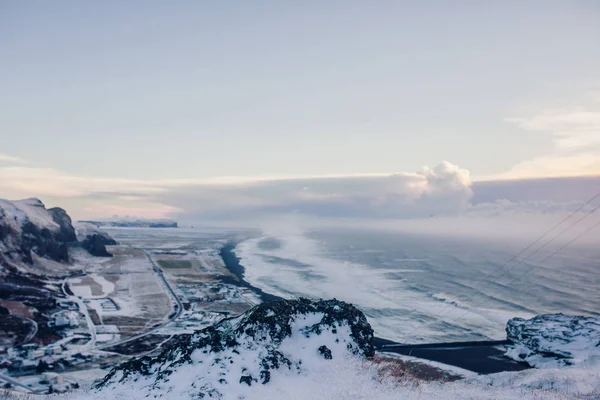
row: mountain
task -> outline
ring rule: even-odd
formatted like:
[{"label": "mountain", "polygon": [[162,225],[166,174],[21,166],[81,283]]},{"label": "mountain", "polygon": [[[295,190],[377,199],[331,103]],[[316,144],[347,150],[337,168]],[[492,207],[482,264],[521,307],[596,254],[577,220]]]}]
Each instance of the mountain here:
[{"label": "mountain", "polygon": [[[32,198],[24,200],[16,201],[0,200],[0,265],[26,265],[33,266],[35,256],[66,264],[70,261],[69,254],[69,246],[78,244],[78,239],[70,217],[63,208],[53,208],[47,209],[39,199]],[[93,245],[85,246],[91,254],[103,250],[105,244],[111,243],[107,234],[100,234],[101,238],[93,237],[99,234],[97,230],[81,241],[88,241]],[[34,268],[28,272],[35,272]]]},{"label": "mountain", "polygon": [[144,357],[133,359],[113,369],[95,388],[102,393],[125,392],[134,388],[136,397],[187,398],[235,398],[248,387],[256,385],[268,385],[275,374],[286,373],[302,374],[316,363],[343,360],[347,357],[362,358],[374,355],[373,332],[363,313],[350,304],[335,300],[312,301],[307,299],[299,299],[264,303],[237,317],[225,319],[213,326],[179,338],[156,358]]},{"label": "mountain", "polygon": [[178,228],[178,222],[164,219],[142,219],[128,218],[126,219],[120,219],[100,221],[90,221],[92,220],[80,221],[80,222],[94,225],[98,227],[124,227],[147,228]]},{"label": "mountain", "polygon": [[0,250],[2,257],[9,258],[15,262],[33,263],[33,254],[59,262],[69,262],[67,243],[76,241],[75,233],[69,217],[64,210],[57,208],[47,210],[42,202],[37,199],[26,199],[28,200],[14,201],[0,200]]}]

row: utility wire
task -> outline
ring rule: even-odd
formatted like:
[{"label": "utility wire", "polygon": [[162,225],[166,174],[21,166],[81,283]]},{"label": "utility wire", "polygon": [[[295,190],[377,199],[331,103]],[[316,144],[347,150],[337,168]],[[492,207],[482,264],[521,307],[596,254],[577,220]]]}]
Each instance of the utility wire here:
[{"label": "utility wire", "polygon": [[593,225],[587,229],[582,232],[574,238],[568,242],[564,244],[555,251],[540,261],[538,265],[535,265],[526,271],[521,275],[515,278],[510,282],[506,285],[509,285],[517,281],[521,278],[540,266],[542,264],[547,261],[554,256],[564,249],[572,244],[578,240],[586,234],[590,232],[599,226],[600,226],[600,220]]},{"label": "utility wire", "polygon": [[[557,250],[546,257],[537,265],[535,265],[527,270],[522,274],[514,278],[509,282],[504,285],[507,286],[511,285],[535,269],[539,268],[541,264],[542,264],[576,241],[599,225],[600,225],[600,220],[595,224],[581,233],[573,239],[557,249]],[[600,204],[587,213],[573,224],[562,231],[540,247],[519,261],[521,262],[525,261],[540,251],[556,239],[574,227],[594,213],[600,208]],[[497,283],[498,279],[505,275],[517,265],[508,268],[501,274],[492,281],[488,281],[486,285],[478,291],[483,292],[492,283]],[[461,319],[469,310],[466,310],[455,319]],[[572,213],[559,224],[561,224],[573,215]],[[580,210],[591,202],[589,201],[577,210]],[[466,301],[471,300],[475,295],[471,295]],[[592,198],[592,200],[600,196],[600,193]],[[480,304],[480,302],[474,305]]]},{"label": "utility wire", "polygon": [[[500,266],[499,268],[503,269],[518,259],[525,253],[574,216],[595,200],[600,198],[600,191],[583,204],[560,221],[520,251],[514,256]],[[555,236],[540,247],[519,261],[521,262],[536,254],[556,239],[588,217],[600,208],[600,203],[572,225],[568,227]],[[544,262],[597,226],[598,224],[585,231],[580,235],[560,248],[542,261]],[[514,266],[504,270],[501,274],[496,277],[491,281],[488,280],[486,284],[479,292],[481,292],[488,287],[491,283],[496,281],[508,273]],[[465,302],[471,301],[475,294],[471,294],[466,300],[461,300],[461,302]],[[482,278],[475,283],[474,287],[484,282],[485,278]],[[466,310],[455,319],[459,319],[471,310]],[[521,278],[538,266],[535,266],[519,277]],[[448,308],[448,302],[443,305]]]}]

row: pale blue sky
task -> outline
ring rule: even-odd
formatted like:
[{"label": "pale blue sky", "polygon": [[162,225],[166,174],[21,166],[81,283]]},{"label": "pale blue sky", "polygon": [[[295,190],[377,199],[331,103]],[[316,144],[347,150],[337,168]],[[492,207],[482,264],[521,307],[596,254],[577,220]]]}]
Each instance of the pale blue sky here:
[{"label": "pale blue sky", "polygon": [[0,116],[1,152],[69,173],[97,176],[137,178],[197,178],[236,175],[310,175],[409,171],[447,159],[482,177],[502,173],[521,162],[553,151],[552,135],[525,132],[505,119],[544,111],[546,107],[578,107],[586,91],[595,89],[600,69],[600,3],[594,1],[420,2],[381,1],[312,1],[150,2],[2,1],[0,7]]},{"label": "pale blue sky", "polygon": [[172,185],[180,178],[197,182],[220,177],[281,177],[415,172],[446,160],[470,172],[471,179],[600,174],[600,3],[596,1],[437,1],[415,2],[389,1],[102,1],[0,1],[0,181],[0,196],[89,194],[91,190],[106,193],[135,188],[146,192]]}]

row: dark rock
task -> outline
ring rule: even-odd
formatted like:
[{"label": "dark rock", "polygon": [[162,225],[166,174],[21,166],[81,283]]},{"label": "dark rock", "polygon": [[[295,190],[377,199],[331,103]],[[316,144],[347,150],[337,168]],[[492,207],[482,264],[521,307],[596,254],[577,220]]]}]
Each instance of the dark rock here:
[{"label": "dark rock", "polygon": [[240,377],[239,383],[245,383],[249,386],[251,386],[253,381],[253,379],[251,375],[245,375]]},{"label": "dark rock", "polygon": [[262,384],[266,384],[270,381],[271,377],[271,372],[268,370],[262,370],[261,373]]},{"label": "dark rock", "polygon": [[62,234],[53,232],[46,228],[39,229],[37,226],[30,222],[26,222],[22,227],[21,245],[20,250],[24,261],[30,264],[33,263],[32,251],[41,257],[46,257],[58,262],[68,262],[69,258],[67,246],[66,242],[58,240],[63,238]]},{"label": "dark rock", "polygon": [[323,345],[319,347],[318,351],[325,359],[330,360],[332,359],[332,353],[330,349],[327,346]]},{"label": "dark rock", "polygon": [[54,222],[58,224],[60,228],[59,236],[57,236],[57,240],[63,242],[76,242],[77,240],[76,234],[71,219],[64,209],[57,207],[48,209],[48,212],[52,218]]},{"label": "dark rock", "polygon": [[109,238],[108,242],[107,239],[104,235],[98,233],[94,233],[86,237],[81,244],[83,248],[87,250],[90,254],[99,257],[112,257],[112,254],[109,253],[106,248],[107,242],[110,246],[110,244],[117,244],[113,239]]}]

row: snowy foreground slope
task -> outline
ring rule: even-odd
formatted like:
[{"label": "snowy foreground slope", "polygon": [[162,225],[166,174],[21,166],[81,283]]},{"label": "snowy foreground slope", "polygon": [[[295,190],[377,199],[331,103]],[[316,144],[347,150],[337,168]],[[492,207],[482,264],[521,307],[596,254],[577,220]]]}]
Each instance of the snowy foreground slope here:
[{"label": "snowy foreground slope", "polygon": [[[224,320],[215,325],[183,338],[156,358],[144,357],[134,359],[115,368],[91,391],[68,394],[57,398],[78,400],[163,398],[168,399],[245,399],[249,400],[302,399],[564,399],[592,399],[600,388],[598,380],[591,379],[600,370],[564,368],[559,370],[533,370],[522,373],[505,373],[454,382],[424,382],[379,362],[371,361],[373,332],[362,313],[351,305],[337,300],[315,301],[301,299],[297,300],[264,303],[237,317]],[[580,377],[588,381],[580,382]]]}]

